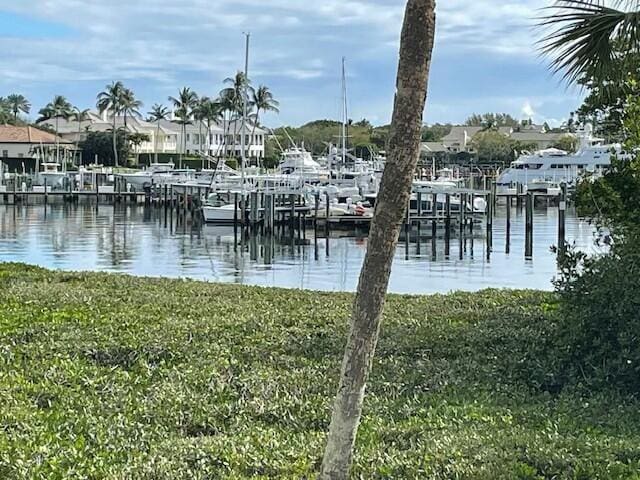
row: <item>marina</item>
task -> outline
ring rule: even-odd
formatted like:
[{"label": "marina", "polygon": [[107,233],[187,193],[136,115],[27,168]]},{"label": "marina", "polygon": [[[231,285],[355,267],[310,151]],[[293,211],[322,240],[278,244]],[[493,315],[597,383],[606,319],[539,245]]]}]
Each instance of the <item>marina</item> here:
[{"label": "marina", "polygon": [[[333,230],[326,238],[321,227],[315,236],[312,228],[291,231],[288,225],[271,235],[233,227],[192,222],[190,216],[147,206],[134,204],[100,205],[66,203],[46,205],[0,205],[0,261],[21,261],[61,270],[92,270],[155,276],[188,278],[219,282],[331,291],[354,291],[367,244],[365,228],[355,233]],[[420,236],[416,227],[399,243],[391,278],[390,291],[400,293],[427,293],[490,288],[535,288],[549,290],[557,268],[556,256],[549,249],[557,243],[558,208],[539,206],[533,212],[533,250],[530,260],[524,257],[526,212],[514,204],[508,211],[504,205],[495,212],[491,250],[488,256],[485,230],[479,226],[460,237],[459,230],[452,231],[447,243],[443,230],[438,230],[435,240],[430,237],[430,227],[423,228]],[[566,240],[584,251],[594,252],[594,227],[580,220],[569,209],[566,221]],[[511,228],[507,229],[507,210]]]}]

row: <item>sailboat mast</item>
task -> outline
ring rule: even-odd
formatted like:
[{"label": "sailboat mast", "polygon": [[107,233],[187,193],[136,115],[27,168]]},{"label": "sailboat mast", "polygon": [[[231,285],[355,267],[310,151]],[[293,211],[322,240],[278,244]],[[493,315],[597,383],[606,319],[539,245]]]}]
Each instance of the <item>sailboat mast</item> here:
[{"label": "sailboat mast", "polygon": [[248,112],[248,99],[247,88],[248,80],[249,58],[249,53],[250,33],[245,33],[246,40],[245,49],[244,81],[242,86],[243,102],[243,109],[241,133],[241,169],[242,185],[243,191],[245,184],[245,165],[246,157],[245,153],[246,149],[246,138],[245,129]]},{"label": "sailboat mast", "polygon": [[346,144],[347,138],[346,127],[348,119],[347,118],[348,113],[347,110],[347,92],[346,81],[345,64],[346,60],[345,57],[342,57],[342,85],[343,107],[342,138],[342,168],[346,167]]}]

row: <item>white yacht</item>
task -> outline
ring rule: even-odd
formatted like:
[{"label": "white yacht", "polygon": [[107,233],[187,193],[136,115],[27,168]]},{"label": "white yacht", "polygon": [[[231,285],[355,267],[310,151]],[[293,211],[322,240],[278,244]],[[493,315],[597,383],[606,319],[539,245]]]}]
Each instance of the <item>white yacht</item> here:
[{"label": "white yacht", "polygon": [[302,147],[293,146],[283,151],[281,156],[281,160],[279,166],[279,171],[284,174],[290,174],[294,173],[299,174],[307,174],[318,175],[322,173],[322,169],[319,163],[312,159],[311,153]]},{"label": "white yacht", "polygon": [[173,163],[152,163],[146,170],[130,173],[120,173],[115,176],[123,178],[132,186],[136,189],[140,188],[144,188],[154,184],[177,183],[189,181],[195,179],[195,170],[187,169],[177,170]]},{"label": "white yacht", "polygon": [[502,172],[497,181],[498,188],[502,191],[510,190],[517,184],[521,184],[531,190],[539,190],[543,187],[554,188],[560,183],[575,184],[579,177],[589,174],[601,175],[610,165],[610,160],[612,153],[623,153],[619,144],[605,144],[603,139],[593,137],[592,125],[588,124],[577,134],[580,142],[577,153],[571,154],[562,150],[551,148],[538,151],[532,154],[526,152],[511,164],[509,168]]}]

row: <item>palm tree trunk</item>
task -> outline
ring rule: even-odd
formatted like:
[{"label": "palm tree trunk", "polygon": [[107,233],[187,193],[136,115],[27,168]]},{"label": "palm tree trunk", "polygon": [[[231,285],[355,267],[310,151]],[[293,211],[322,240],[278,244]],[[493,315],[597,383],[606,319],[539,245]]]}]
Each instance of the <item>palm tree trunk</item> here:
[{"label": "palm tree trunk", "polygon": [[344,355],[338,391],[335,401],[327,443],[319,480],[347,479],[351,462],[353,448],[361,415],[366,382],[376,347],[391,268],[401,224],[409,202],[411,188],[420,148],[422,117],[426,99],[427,85],[435,31],[435,0],[408,0],[402,32],[394,109],[391,128],[390,155],[383,176],[370,231],[367,250],[355,299],[349,333]]},{"label": "palm tree trunk", "polygon": [[55,120],[56,130],[56,162],[59,166],[60,163],[59,158],[59,142],[58,138],[59,124],[59,116],[56,116],[56,122]]},{"label": "palm tree trunk", "polygon": [[[125,109],[123,113],[124,113],[124,138],[124,142],[127,147],[128,147],[128,138],[127,119],[127,110]],[[128,164],[128,160],[124,163]],[[129,159],[124,159],[127,160]]]},{"label": "palm tree trunk", "polygon": [[114,166],[118,168],[118,160],[117,141],[116,120],[116,114],[114,110],[113,115],[113,135],[112,135],[114,154]]},{"label": "palm tree trunk", "polygon": [[158,163],[158,141],[160,133],[160,120],[158,120],[157,128],[157,132],[155,140],[155,149],[154,147],[155,153],[155,163]]},{"label": "palm tree trunk", "polygon": [[82,119],[83,118],[79,117],[78,124],[78,136],[77,140],[75,144],[76,153],[77,153],[79,158],[78,161],[78,167],[82,162],[81,156],[79,150],[79,146],[81,134],[81,123]]},{"label": "palm tree trunk", "polygon": [[[250,148],[254,141],[256,128],[259,120],[259,116],[260,108],[256,106],[256,115],[254,124],[252,130],[249,144],[248,149],[248,153],[250,153]],[[260,167],[258,159],[256,163]],[[245,155],[248,156],[250,155]]]},{"label": "palm tree trunk", "polygon": [[180,146],[179,165],[179,169],[182,169],[182,164],[184,151],[186,150],[186,124],[182,122],[181,130],[182,128],[182,145]]}]

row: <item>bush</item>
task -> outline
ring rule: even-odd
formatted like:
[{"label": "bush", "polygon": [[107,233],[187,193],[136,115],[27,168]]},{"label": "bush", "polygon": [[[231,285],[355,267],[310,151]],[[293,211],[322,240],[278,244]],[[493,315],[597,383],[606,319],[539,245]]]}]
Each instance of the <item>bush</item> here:
[{"label": "bush", "polygon": [[588,258],[583,254],[569,251],[565,257],[562,277],[557,283],[562,299],[561,311],[563,318],[560,331],[560,345],[568,363],[568,376],[574,381],[586,383],[589,387],[600,389],[613,387],[635,394],[640,393],[640,252],[637,247],[640,236],[630,233],[624,239],[620,238],[610,253],[599,257]]}]

